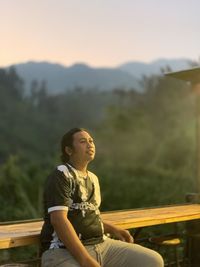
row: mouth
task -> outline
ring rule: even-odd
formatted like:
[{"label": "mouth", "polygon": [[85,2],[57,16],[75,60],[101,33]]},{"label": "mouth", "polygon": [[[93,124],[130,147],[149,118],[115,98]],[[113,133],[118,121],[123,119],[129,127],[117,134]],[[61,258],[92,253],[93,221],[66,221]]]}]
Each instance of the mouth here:
[{"label": "mouth", "polygon": [[89,151],[86,152],[91,155],[95,153],[93,150],[89,150]]}]

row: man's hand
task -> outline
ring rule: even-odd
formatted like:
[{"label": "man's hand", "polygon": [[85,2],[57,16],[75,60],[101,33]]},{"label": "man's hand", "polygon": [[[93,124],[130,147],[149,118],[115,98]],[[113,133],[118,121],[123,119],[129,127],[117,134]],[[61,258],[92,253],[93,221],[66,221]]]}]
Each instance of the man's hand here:
[{"label": "man's hand", "polygon": [[122,241],[128,242],[129,243],[133,243],[134,241],[133,237],[132,236],[129,232],[130,231],[126,230],[119,228],[120,229],[116,229],[114,232],[114,236],[118,239]]},{"label": "man's hand", "polygon": [[120,240],[123,241],[130,243],[133,243],[134,241],[133,237],[131,235],[128,230],[125,230],[112,224],[108,222],[103,221],[105,233],[108,233]]}]

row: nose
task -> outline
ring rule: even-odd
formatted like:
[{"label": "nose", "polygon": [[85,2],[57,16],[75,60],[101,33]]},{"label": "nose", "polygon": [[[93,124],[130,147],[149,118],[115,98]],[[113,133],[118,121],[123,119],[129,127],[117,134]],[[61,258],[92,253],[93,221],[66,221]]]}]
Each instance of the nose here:
[{"label": "nose", "polygon": [[89,148],[93,146],[92,145],[89,141],[88,144],[87,144]]},{"label": "nose", "polygon": [[90,141],[88,141],[87,144],[88,147],[90,148],[94,147],[94,143]]}]

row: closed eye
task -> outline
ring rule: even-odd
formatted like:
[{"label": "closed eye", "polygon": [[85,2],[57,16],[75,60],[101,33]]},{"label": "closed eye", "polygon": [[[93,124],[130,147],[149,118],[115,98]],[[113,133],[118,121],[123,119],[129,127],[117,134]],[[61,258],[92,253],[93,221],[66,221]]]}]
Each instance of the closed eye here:
[{"label": "closed eye", "polygon": [[95,143],[94,142],[93,139],[89,139],[89,140],[83,138],[83,139],[80,140],[80,143],[84,143],[89,142],[91,144]]}]

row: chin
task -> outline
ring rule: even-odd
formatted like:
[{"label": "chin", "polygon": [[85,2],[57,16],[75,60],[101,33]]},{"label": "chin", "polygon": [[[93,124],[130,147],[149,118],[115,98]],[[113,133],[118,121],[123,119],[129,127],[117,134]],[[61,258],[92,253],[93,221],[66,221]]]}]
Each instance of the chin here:
[{"label": "chin", "polygon": [[92,155],[88,157],[88,160],[91,161],[95,158],[95,155]]}]

